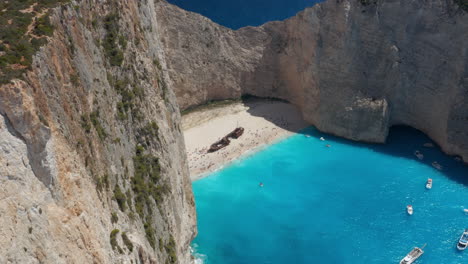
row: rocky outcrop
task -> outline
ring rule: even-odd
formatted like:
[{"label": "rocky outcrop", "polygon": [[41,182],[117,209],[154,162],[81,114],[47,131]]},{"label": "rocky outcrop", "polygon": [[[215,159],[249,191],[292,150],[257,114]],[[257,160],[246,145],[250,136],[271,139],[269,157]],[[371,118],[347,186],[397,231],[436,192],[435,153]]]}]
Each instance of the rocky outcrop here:
[{"label": "rocky outcrop", "polygon": [[354,140],[374,142],[384,142],[391,125],[407,125],[423,131],[439,144],[446,153],[460,155],[468,162],[468,45],[468,13],[464,11],[452,0],[410,1],[403,0],[381,1],[371,1],[364,5],[359,0],[340,0],[321,3],[305,10],[285,21],[268,23],[260,27],[248,27],[233,31],[218,25],[199,15],[181,10],[164,2],[158,4],[158,18],[170,77],[173,82],[179,104],[183,109],[212,100],[240,97],[244,94],[285,99],[301,108],[304,119],[323,131]]},{"label": "rocky outcrop", "polygon": [[50,20],[55,29],[53,35],[34,57],[32,68],[23,78],[1,86],[0,91],[0,232],[0,263],[190,263],[191,259],[189,245],[196,233],[196,219],[183,139],[179,125],[181,116],[165,70],[166,66],[158,31],[154,1],[81,1],[51,9]]},{"label": "rocky outcrop", "polygon": [[450,0],[389,0],[363,5],[357,0],[327,1],[308,9],[285,21],[268,23],[260,27],[247,27],[235,31],[222,27],[199,15],[184,11],[164,1],[142,0],[82,0],[50,9],[50,21],[55,29],[52,35],[46,20],[35,21],[46,26],[48,42],[35,54],[31,66],[28,59],[18,56],[2,69],[14,67],[28,72],[22,77],[0,87],[0,263],[190,263],[189,245],[196,233],[196,217],[180,125],[179,105],[184,109],[212,100],[240,97],[244,94],[285,99],[298,106],[306,120],[324,131],[355,140],[384,143],[390,126],[404,124],[422,130],[437,142],[448,154],[459,154],[468,162],[468,15]]}]

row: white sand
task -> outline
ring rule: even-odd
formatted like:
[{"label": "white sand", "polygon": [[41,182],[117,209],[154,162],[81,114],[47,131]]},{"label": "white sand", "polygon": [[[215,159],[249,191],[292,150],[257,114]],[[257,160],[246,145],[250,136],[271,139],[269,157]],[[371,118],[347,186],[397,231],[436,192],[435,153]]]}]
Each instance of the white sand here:
[{"label": "white sand", "polygon": [[[209,173],[221,168],[232,161],[246,154],[252,153],[260,147],[286,137],[308,126],[306,122],[302,120],[301,114],[295,107],[290,104],[276,101],[255,101],[244,104],[239,102],[206,110],[196,111],[183,116],[182,120],[182,124],[189,164],[190,175],[192,180],[198,179]],[[232,139],[230,145],[220,150],[213,153],[206,153],[209,146],[226,135],[238,126],[245,128],[244,135],[237,139]]]}]

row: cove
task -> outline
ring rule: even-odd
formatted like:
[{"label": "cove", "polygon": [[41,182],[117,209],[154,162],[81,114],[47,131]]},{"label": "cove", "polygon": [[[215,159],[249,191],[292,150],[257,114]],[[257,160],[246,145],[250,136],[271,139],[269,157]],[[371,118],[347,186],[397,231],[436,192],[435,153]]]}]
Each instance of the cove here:
[{"label": "cove", "polygon": [[[198,219],[198,235],[192,245],[196,256],[202,259],[205,264],[314,263],[397,263],[414,247],[426,244],[425,253],[416,263],[434,263],[455,264],[468,263],[468,252],[458,252],[455,245],[464,228],[468,228],[468,216],[463,212],[463,208],[468,208],[468,167],[441,152],[438,148],[427,148],[422,145],[431,141],[419,131],[404,127],[393,127],[385,145],[357,143],[323,134],[311,127],[250,156],[237,161],[223,169],[193,183]],[[432,178],[434,182],[432,190],[424,189],[427,178]],[[441,172],[431,166],[432,161],[437,161],[444,167]],[[409,204],[414,206],[413,216],[407,215],[405,206]],[[425,155],[421,162],[413,154],[416,149]],[[319,137],[325,137],[326,141],[320,141]],[[265,186],[259,187],[261,181]]]},{"label": "cove", "polygon": [[232,29],[237,29],[246,26],[258,26],[269,21],[285,19],[295,15],[296,13],[321,1],[315,0],[246,0],[230,1],[208,0],[169,0],[167,1],[186,10],[198,13],[207,17],[219,24]]}]

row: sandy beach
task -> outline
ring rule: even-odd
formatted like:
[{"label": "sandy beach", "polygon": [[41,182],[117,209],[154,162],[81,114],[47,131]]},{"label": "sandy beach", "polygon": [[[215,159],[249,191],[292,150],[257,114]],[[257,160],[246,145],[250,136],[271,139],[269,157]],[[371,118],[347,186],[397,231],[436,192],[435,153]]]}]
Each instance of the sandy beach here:
[{"label": "sandy beach", "polygon": [[[207,109],[196,110],[183,116],[182,119],[182,124],[189,164],[190,175],[192,180],[198,179],[209,173],[219,169],[234,160],[240,157],[254,152],[264,146],[286,137],[308,126],[308,124],[303,120],[299,111],[293,105],[278,101],[257,100],[245,103],[241,102],[236,102]],[[206,153],[211,144],[215,142],[234,130],[238,126],[245,128],[244,135],[237,139],[232,139],[230,145],[218,151],[211,153]]]}]

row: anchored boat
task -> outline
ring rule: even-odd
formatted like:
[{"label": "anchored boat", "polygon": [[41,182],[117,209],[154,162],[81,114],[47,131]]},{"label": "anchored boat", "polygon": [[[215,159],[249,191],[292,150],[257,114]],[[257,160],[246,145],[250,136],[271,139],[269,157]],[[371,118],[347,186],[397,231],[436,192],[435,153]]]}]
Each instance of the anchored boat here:
[{"label": "anchored boat", "polygon": [[414,154],[419,160],[423,160],[424,156],[422,153],[417,150],[414,152]]},{"label": "anchored boat", "polygon": [[417,259],[424,253],[423,249],[425,246],[425,244],[422,248],[416,247],[413,248],[400,262],[400,264],[410,264],[414,262]]},{"label": "anchored boat", "polygon": [[438,170],[442,170],[442,165],[440,165],[437,161],[433,161],[435,162],[432,162],[432,166]]},{"label": "anchored boat", "polygon": [[407,205],[407,212],[409,215],[413,215],[413,209],[412,205]]},{"label": "anchored boat", "polygon": [[457,245],[457,249],[460,250],[465,250],[467,248],[468,244],[468,229],[465,229],[465,230],[460,238],[458,243]]},{"label": "anchored boat", "polygon": [[432,187],[432,180],[430,177],[427,181],[426,185],[426,189],[431,189]]}]

